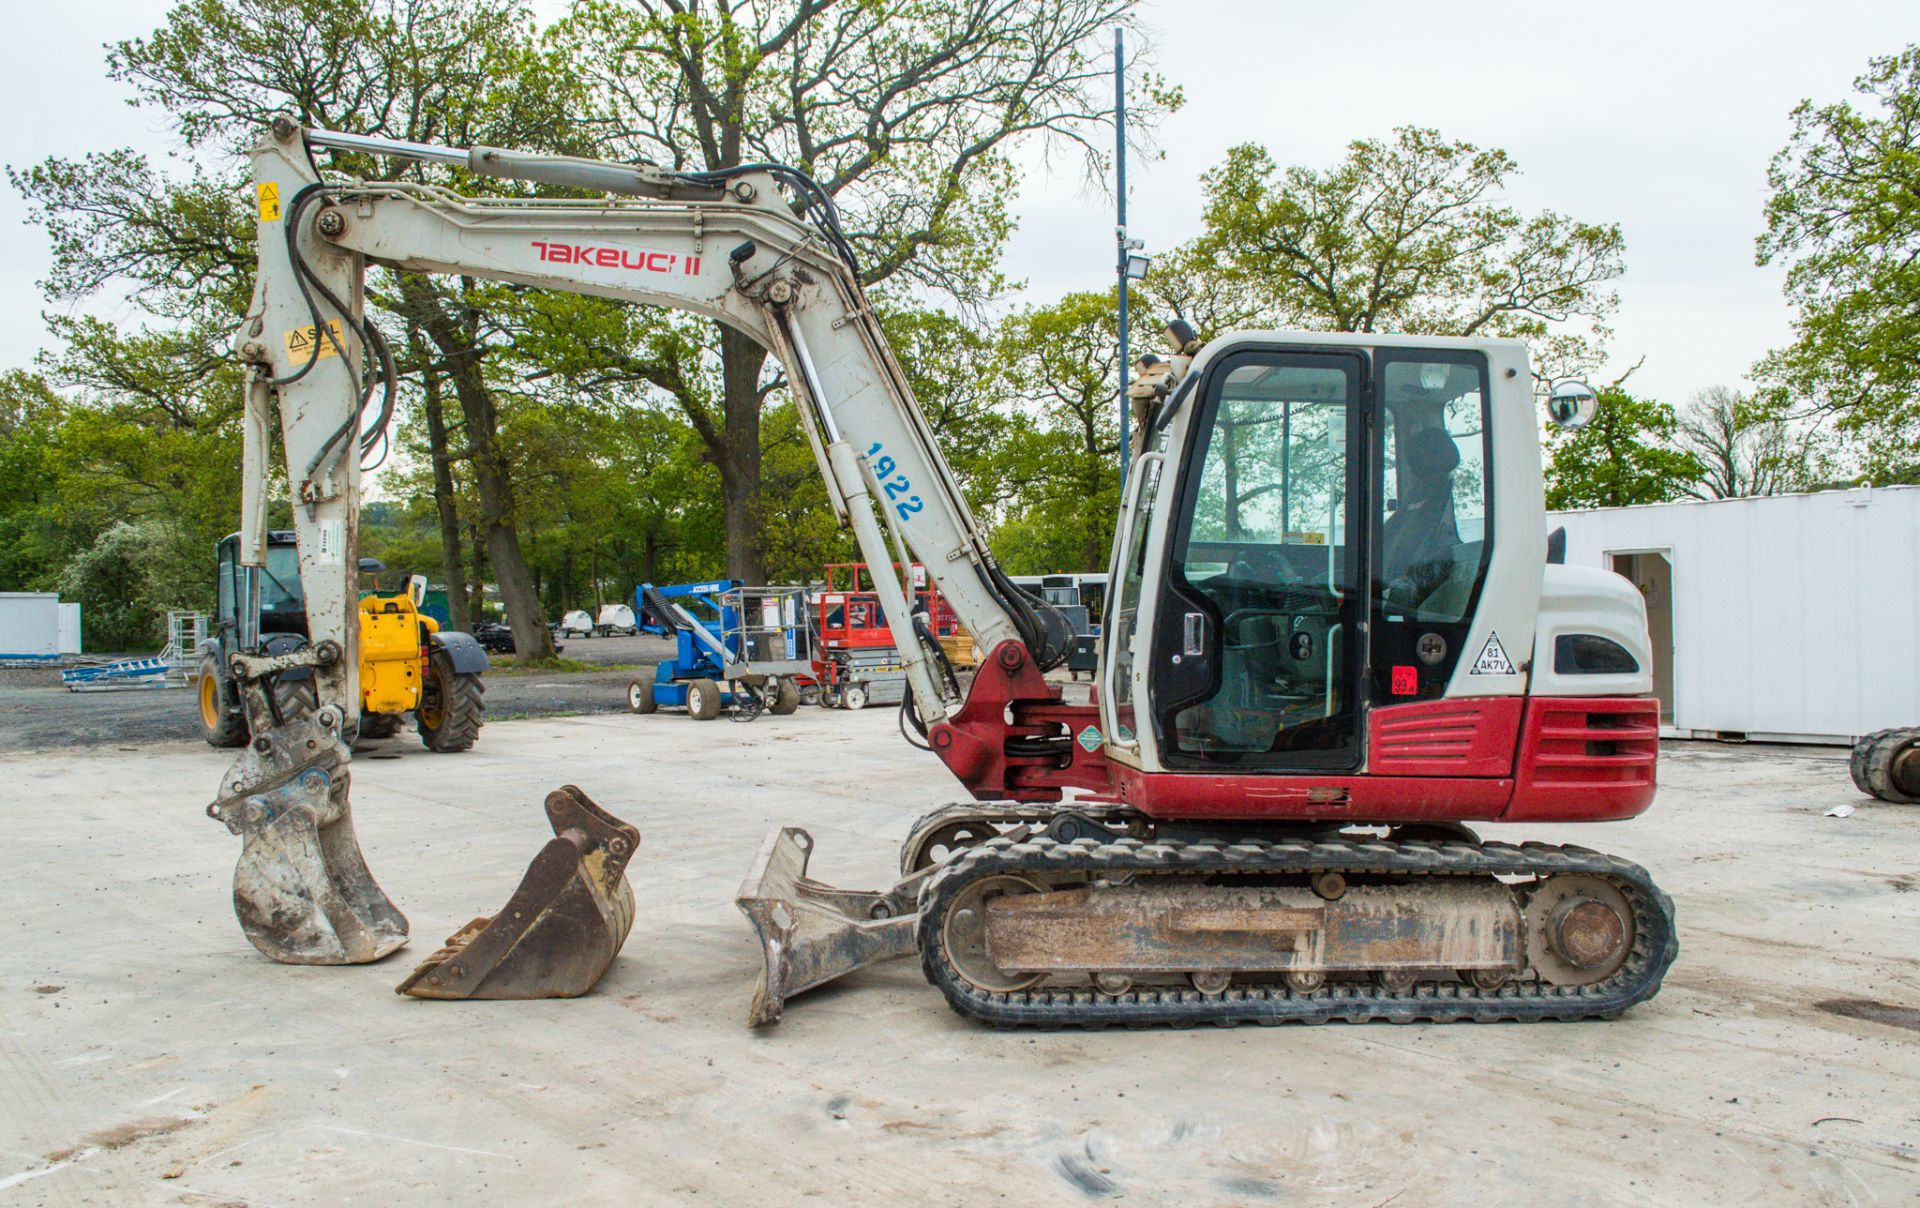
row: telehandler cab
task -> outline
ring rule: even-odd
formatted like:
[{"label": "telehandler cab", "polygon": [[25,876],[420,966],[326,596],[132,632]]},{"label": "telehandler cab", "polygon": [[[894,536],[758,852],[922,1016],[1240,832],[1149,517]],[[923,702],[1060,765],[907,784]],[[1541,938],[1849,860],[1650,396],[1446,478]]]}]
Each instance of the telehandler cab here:
[{"label": "telehandler cab", "polygon": [[[1625,579],[1548,562],[1536,399],[1526,348],[1515,340],[1348,333],[1170,331],[1172,354],[1136,382],[1127,490],[1118,519],[1094,700],[1069,704],[1047,672],[1065,661],[1074,635],[1061,614],[1017,589],[995,560],[888,345],[829,195],[799,170],[767,163],[705,173],[313,131],[279,117],[253,151],[261,268],[237,345],[248,372],[243,563],[263,564],[268,408],[281,416],[312,644],[294,652],[232,659],[255,738],[209,810],[245,839],[235,895],[249,937],[280,960],[367,961],[406,942],[406,923],[370,877],[352,835],[342,738],[363,708],[357,612],[350,591],[360,460],[390,416],[397,373],[380,332],[361,309],[367,265],[467,276],[673,307],[746,332],[780,359],[834,507],[870,566],[923,564],[982,655],[964,683],[913,617],[902,581],[875,576],[910,687],[902,718],[975,799],[922,818],[901,850],[901,879],[883,892],[837,891],[805,877],[813,840],[798,827],[774,833],[737,898],[759,934],[766,962],[750,1020],[776,1021],[787,998],[869,961],[914,954],[957,1012],[998,1025],[1184,1024],[1334,1020],[1527,1020],[1614,1016],[1654,994],[1677,949],[1670,902],[1639,866],[1582,847],[1480,840],[1474,825],[1630,819],[1653,801],[1658,722],[1644,607]],[[559,862],[577,860],[578,876],[531,874],[505,913],[464,930],[429,962],[471,981],[493,970],[506,995],[578,992],[591,978],[541,979],[570,944],[594,977],[626,931],[619,874],[638,835],[568,791],[550,810]],[[561,187],[571,198],[474,197],[427,184],[324,178],[312,157],[331,148]],[[321,707],[309,718],[279,723],[264,702],[262,679],[292,665],[312,668]],[[538,885],[564,885],[573,928],[519,931],[542,905]],[[1593,392],[1571,383],[1554,389],[1549,414],[1568,423],[1592,415]]]}]

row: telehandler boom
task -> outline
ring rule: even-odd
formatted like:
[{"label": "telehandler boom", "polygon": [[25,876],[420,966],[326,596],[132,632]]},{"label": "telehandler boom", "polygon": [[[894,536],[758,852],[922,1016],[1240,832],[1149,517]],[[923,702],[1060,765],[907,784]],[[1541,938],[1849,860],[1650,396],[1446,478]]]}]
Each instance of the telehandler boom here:
[{"label": "telehandler boom", "polygon": [[[369,961],[405,941],[405,924],[369,876],[352,836],[339,731],[357,709],[352,592],[360,454],[389,414],[394,369],[361,303],[366,265],[463,275],[673,307],[744,331],[782,361],[835,510],[872,566],[923,564],[983,655],[964,686],[914,620],[899,580],[875,576],[910,686],[906,717],[976,801],[922,818],[902,848],[901,879],[886,892],[835,891],[805,877],[812,839],[785,827],[761,851],[739,896],[767,958],[751,1021],[776,1021],[786,998],[872,960],[918,953],[927,976],[962,1014],[1000,1025],[1610,1017],[1654,994],[1677,949],[1669,901],[1638,866],[1582,848],[1479,841],[1472,824],[1628,819],[1652,802],[1657,734],[1644,608],[1631,585],[1611,574],[1548,564],[1533,378],[1518,341],[1355,334],[1229,332],[1204,343],[1176,324],[1173,355],[1142,376],[1094,703],[1071,705],[1047,678],[1074,638],[1065,618],[1018,590],[999,567],[889,349],[829,197],[800,171],[769,164],[702,173],[310,131],[282,117],[254,149],[261,274],[237,345],[249,371],[243,559],[259,558],[264,531],[267,407],[278,402],[313,643],[296,657],[234,660],[243,695],[292,658],[315,668],[320,720],[277,727],[253,715],[255,741],[210,809],[250,839],[235,881],[241,918],[257,945],[282,959],[291,932],[320,960]],[[432,185],[324,179],[311,155],[332,147],[608,195],[594,200],[472,198]],[[303,843],[260,839],[261,802],[302,807]],[[593,837],[574,829],[583,868],[596,869]],[[1555,403],[1589,407],[1590,392],[1572,390]]]}]

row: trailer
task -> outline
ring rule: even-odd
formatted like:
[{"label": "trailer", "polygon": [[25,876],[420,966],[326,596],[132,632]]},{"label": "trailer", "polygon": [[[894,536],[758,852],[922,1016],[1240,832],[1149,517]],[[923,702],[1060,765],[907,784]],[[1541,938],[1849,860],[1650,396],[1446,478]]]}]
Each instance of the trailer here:
[{"label": "trailer", "polygon": [[641,632],[634,607],[621,603],[611,603],[601,606],[593,625],[593,636],[632,636]]}]

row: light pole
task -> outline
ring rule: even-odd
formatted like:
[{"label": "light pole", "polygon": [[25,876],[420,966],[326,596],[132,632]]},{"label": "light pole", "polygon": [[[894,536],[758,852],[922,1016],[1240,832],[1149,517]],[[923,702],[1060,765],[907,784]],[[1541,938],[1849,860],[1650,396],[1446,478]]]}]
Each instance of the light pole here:
[{"label": "light pole", "polygon": [[1130,406],[1127,392],[1130,380],[1129,332],[1129,282],[1146,276],[1150,259],[1140,252],[1142,241],[1129,238],[1127,225],[1125,56],[1123,30],[1116,27],[1114,51],[1116,150],[1116,260],[1119,384],[1117,401],[1119,425],[1120,490],[1124,496],[1128,473]]}]

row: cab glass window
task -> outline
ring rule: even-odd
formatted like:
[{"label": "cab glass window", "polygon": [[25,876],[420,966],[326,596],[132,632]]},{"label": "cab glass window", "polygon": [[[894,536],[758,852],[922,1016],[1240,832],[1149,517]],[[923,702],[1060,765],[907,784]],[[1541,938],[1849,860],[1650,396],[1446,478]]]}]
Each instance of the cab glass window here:
[{"label": "cab glass window", "polygon": [[1380,367],[1383,481],[1376,593],[1382,606],[1397,617],[1434,622],[1458,622],[1468,617],[1489,552],[1485,366],[1478,354],[1425,353],[1403,359],[1384,359]]}]

